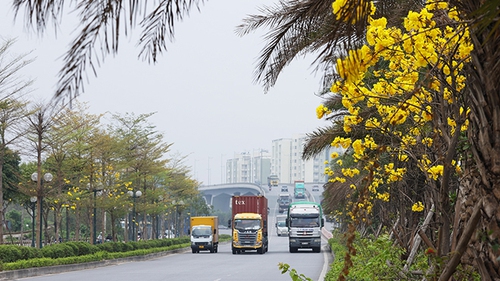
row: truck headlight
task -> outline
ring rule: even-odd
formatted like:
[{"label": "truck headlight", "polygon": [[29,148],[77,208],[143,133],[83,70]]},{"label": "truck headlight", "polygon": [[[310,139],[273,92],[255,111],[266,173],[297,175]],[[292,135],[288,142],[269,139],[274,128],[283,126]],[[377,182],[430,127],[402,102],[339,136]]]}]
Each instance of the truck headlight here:
[{"label": "truck headlight", "polygon": [[238,242],[238,233],[235,229],[233,232],[232,238],[234,242]]},{"label": "truck headlight", "polygon": [[296,242],[296,239],[294,239],[290,238],[289,241],[289,242],[294,243]]},{"label": "truck headlight", "polygon": [[314,242],[319,243],[321,242],[321,238],[314,238]]}]

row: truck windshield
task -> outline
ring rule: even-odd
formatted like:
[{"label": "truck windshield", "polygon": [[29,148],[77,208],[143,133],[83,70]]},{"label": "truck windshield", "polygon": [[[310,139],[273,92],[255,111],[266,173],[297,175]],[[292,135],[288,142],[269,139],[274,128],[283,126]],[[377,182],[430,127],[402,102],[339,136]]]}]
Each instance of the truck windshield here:
[{"label": "truck windshield", "polygon": [[235,220],[235,229],[240,230],[256,230],[260,229],[260,220],[248,219],[239,219]]},{"label": "truck windshield", "polygon": [[286,226],[286,222],[284,221],[278,221],[277,224],[278,227],[285,227]]},{"label": "truck windshield", "polygon": [[209,227],[194,227],[192,231],[192,236],[195,237],[202,237],[206,236],[207,237],[211,235],[211,228]]},{"label": "truck windshield", "polygon": [[290,226],[293,227],[319,227],[319,217],[292,217],[290,221]]}]

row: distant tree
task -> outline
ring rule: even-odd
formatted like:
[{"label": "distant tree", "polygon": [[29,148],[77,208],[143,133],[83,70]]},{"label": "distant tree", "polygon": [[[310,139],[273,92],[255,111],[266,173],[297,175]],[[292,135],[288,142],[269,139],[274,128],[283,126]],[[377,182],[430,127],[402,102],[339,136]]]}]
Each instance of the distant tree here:
[{"label": "distant tree", "polygon": [[19,77],[19,71],[33,61],[27,58],[28,54],[12,55],[11,50],[15,41],[13,40],[2,41],[0,48],[0,245],[3,241],[3,229],[4,207],[4,182],[3,178],[4,174],[4,166],[8,152],[8,146],[14,144],[24,133],[19,121],[26,116],[26,103],[21,100],[22,96],[27,92],[32,81]]}]

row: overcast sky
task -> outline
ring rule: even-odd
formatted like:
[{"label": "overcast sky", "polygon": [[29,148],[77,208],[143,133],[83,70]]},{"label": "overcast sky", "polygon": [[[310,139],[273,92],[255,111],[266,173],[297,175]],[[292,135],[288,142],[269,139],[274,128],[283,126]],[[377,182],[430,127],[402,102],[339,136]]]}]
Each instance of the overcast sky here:
[{"label": "overcast sky", "polygon": [[[85,92],[77,99],[88,103],[91,113],[133,113],[138,114],[156,112],[149,120],[164,134],[166,142],[172,143],[171,153],[188,156],[184,164],[191,167],[193,176],[205,184],[221,184],[226,160],[238,153],[271,148],[272,140],[310,132],[326,124],[316,118],[315,109],[322,101],[316,95],[320,87],[320,75],[315,75],[311,66],[312,57],[293,62],[282,74],[275,87],[265,94],[262,87],[253,82],[253,73],[259,53],[263,46],[263,31],[242,37],[237,36],[234,31],[246,15],[257,13],[257,8],[265,4],[272,5],[279,0],[210,0],[201,6],[200,13],[195,8],[184,21],[176,24],[175,41],[167,45],[168,51],[160,56],[157,65],[151,65],[138,59],[139,50],[134,39],[121,37],[119,52],[115,57],[110,55],[97,71],[97,78],[88,72],[89,83],[85,84]],[[41,38],[25,30],[20,17],[14,23],[11,6],[12,0],[0,0],[0,38],[17,38],[17,42],[11,50],[20,53],[32,51],[36,61],[27,67],[23,73],[36,80],[34,85],[33,100],[49,100],[54,94],[57,75],[62,66],[62,57],[75,33],[71,33],[75,27],[70,18],[64,18],[56,38],[52,28]],[[132,34],[135,39],[140,32],[137,28]]]}]

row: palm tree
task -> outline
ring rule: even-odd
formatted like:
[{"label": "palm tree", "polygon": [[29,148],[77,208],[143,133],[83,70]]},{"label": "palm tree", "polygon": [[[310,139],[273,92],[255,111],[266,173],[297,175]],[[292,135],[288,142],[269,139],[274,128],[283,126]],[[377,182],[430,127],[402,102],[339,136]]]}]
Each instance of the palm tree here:
[{"label": "palm tree", "polygon": [[[500,264],[498,248],[500,241],[500,144],[500,87],[498,83],[500,76],[500,58],[498,18],[500,0],[484,1],[466,0],[464,1],[450,1],[462,14],[466,15],[474,45],[471,64],[468,71],[467,105],[471,108],[471,125],[468,131],[468,140],[471,145],[471,157],[465,164],[467,172],[461,184],[459,199],[464,204],[456,204],[458,216],[454,222],[451,257],[440,276],[440,280],[448,280],[461,260],[473,260],[483,280],[500,279]],[[280,6],[262,9],[265,15],[250,17],[239,29],[241,34],[245,34],[254,29],[264,26],[271,28],[266,38],[269,42],[262,52],[256,72],[256,80],[264,84],[265,88],[272,87],[282,69],[296,57],[312,51],[318,52],[319,56],[316,60],[327,72],[337,56],[341,56],[344,52],[362,43],[368,15],[365,1],[347,1],[347,6],[340,18],[336,19],[331,16],[331,1],[286,1],[280,2]],[[405,6],[402,1],[375,1],[380,15],[389,16],[389,24],[397,24],[397,18],[403,16],[410,7],[423,5],[419,0]],[[326,147],[339,131],[334,126],[318,130],[312,134],[304,156],[309,157]],[[325,86],[331,85],[331,78],[335,78],[335,73],[325,72]]]},{"label": "palm tree", "polygon": [[[462,214],[455,223],[454,236],[456,247],[456,252],[448,263],[444,273],[439,280],[447,280],[460,260],[474,260],[483,280],[496,280],[500,278],[500,253],[497,246],[500,242],[500,111],[500,68],[498,64],[500,60],[500,31],[498,23],[500,1],[482,1],[467,0],[463,1],[451,1],[468,17],[471,36],[474,46],[472,54],[472,64],[468,66],[468,85],[467,90],[468,105],[471,110],[470,127],[468,131],[468,139],[471,145],[472,158],[466,163],[467,175],[463,182],[460,198],[464,203],[457,212]],[[465,256],[461,255],[466,252]]]}]

